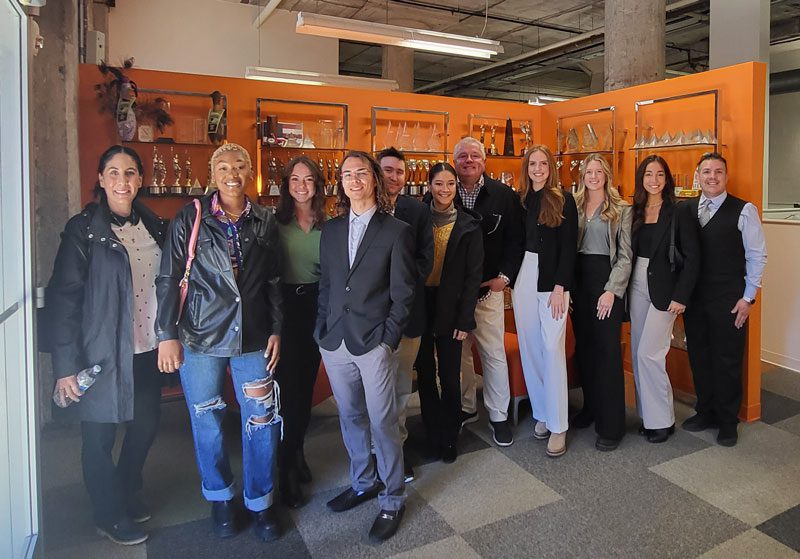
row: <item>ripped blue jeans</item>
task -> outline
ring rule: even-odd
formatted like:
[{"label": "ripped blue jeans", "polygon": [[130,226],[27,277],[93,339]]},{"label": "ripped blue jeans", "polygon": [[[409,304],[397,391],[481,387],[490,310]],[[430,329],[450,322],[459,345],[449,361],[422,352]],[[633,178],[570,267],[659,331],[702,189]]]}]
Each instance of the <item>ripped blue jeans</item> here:
[{"label": "ripped blue jeans", "polygon": [[270,508],[273,501],[273,473],[281,431],[279,388],[271,373],[267,372],[263,350],[232,357],[216,357],[194,352],[184,346],[184,362],[180,369],[181,382],[190,416],[197,462],[202,480],[202,492],[207,501],[221,501],[233,498],[237,491],[223,439],[223,421],[226,405],[222,397],[226,368],[230,365],[234,388],[241,412],[244,503],[249,510],[257,512]]}]

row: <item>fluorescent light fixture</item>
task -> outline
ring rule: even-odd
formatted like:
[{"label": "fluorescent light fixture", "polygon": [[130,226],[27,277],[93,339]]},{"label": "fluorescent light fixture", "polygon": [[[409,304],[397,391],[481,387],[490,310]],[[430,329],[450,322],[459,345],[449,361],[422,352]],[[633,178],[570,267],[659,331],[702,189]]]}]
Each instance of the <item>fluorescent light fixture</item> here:
[{"label": "fluorescent light fixture", "polygon": [[390,91],[396,90],[400,87],[395,80],[368,78],[319,73],[315,72],[253,66],[246,66],[245,78],[265,81],[306,85],[325,85],[385,90]]},{"label": "fluorescent light fixture", "polygon": [[439,53],[488,59],[492,56],[504,52],[502,45],[497,41],[486,39],[404,27],[336,17],[310,13],[300,12],[297,17],[296,32],[305,34],[363,42],[397,46]]},{"label": "fluorescent light fixture", "polygon": [[528,105],[543,106],[549,102],[554,102],[565,101],[569,98],[550,95],[540,94],[542,95],[536,95],[528,101]]}]

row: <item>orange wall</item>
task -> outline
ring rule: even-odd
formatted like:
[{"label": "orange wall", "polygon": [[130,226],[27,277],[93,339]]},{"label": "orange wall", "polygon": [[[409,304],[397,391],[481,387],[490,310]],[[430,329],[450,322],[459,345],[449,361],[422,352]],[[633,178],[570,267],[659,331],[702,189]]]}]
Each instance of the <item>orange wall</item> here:
[{"label": "orange wall", "polygon": [[[760,63],[748,63],[730,67],[539,107],[516,103],[330,87],[299,86],[238,79],[131,69],[129,75],[140,87],[206,92],[220,89],[228,98],[228,140],[245,146],[255,158],[256,143],[255,120],[255,99],[259,97],[348,103],[349,107],[349,148],[370,150],[370,110],[373,105],[446,111],[451,114],[447,145],[450,152],[457,140],[469,133],[469,113],[532,121],[534,141],[556,146],[556,118],[587,109],[612,105],[616,107],[617,138],[628,132],[619,150],[616,182],[627,196],[633,193],[635,154],[630,149],[636,140],[634,103],[639,100],[658,98],[718,88],[721,151],[730,163],[729,191],[762,207],[764,113],[766,66]],[[83,202],[89,201],[98,158],[104,149],[118,141],[111,116],[98,114],[93,87],[101,80],[96,66],[82,65],[79,72],[80,162]],[[745,392],[741,415],[746,421],[760,418],[760,302],[751,313],[746,359]],[[684,353],[673,349],[669,359],[671,376],[677,392],[693,392],[690,372]],[[690,102],[682,113],[669,104],[670,133],[683,129],[688,133],[696,127]],[[186,202],[182,199],[150,200],[152,206],[165,217],[170,217]],[[489,163],[490,169],[517,165],[516,161],[496,160]],[[497,132],[497,146],[502,151],[504,130],[501,126]],[[149,176],[150,153],[140,149]],[[204,169],[195,161],[195,173],[204,177]],[[517,150],[521,136],[517,133]]]}]

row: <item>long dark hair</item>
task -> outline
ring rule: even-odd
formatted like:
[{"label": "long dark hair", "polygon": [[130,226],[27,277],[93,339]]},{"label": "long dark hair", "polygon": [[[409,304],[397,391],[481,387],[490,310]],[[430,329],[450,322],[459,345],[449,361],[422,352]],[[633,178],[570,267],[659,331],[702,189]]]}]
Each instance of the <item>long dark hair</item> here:
[{"label": "long dark hair", "polygon": [[294,217],[295,201],[289,191],[289,180],[296,166],[301,163],[307,166],[313,176],[315,189],[311,204],[314,215],[314,227],[320,230],[325,220],[325,179],[318,165],[307,155],[299,155],[290,160],[285,168],[281,182],[279,198],[276,211],[276,220],[283,225],[289,224]]},{"label": "long dark hair", "polygon": [[339,215],[343,215],[349,212],[350,208],[350,200],[345,193],[341,178],[341,170],[346,160],[352,158],[358,158],[366,165],[372,174],[375,185],[375,193],[378,212],[389,213],[392,211],[392,206],[385,188],[382,171],[379,165],[372,156],[364,151],[349,151],[343,158],[337,174],[337,209]]},{"label": "long dark hair", "polygon": [[673,176],[667,163],[662,156],[654,154],[647,157],[641,162],[636,171],[635,180],[635,188],[633,198],[633,215],[632,232],[637,231],[644,222],[645,217],[645,208],[648,197],[648,193],[644,187],[643,181],[647,166],[651,163],[656,162],[662,167],[665,175],[665,185],[661,192],[662,202],[662,210],[666,207],[672,206],[675,202],[674,190],[675,186]]},{"label": "long dark hair", "polygon": [[529,163],[533,153],[540,152],[544,154],[548,163],[549,171],[549,176],[543,190],[539,214],[537,222],[552,228],[558,227],[564,219],[563,210],[565,203],[565,197],[563,191],[558,185],[556,163],[551,151],[546,145],[540,144],[531,146],[524,154],[522,164],[522,184],[519,194],[522,204],[527,210],[526,199],[533,188],[533,182],[529,174]]},{"label": "long dark hair", "polygon": [[[144,177],[144,167],[141,159],[137,152],[132,148],[120,145],[113,145],[106,150],[100,157],[98,165],[97,174],[100,175],[104,172],[110,160],[115,156],[119,154],[125,154],[132,158],[136,166],[140,176]],[[93,191],[94,196],[102,201],[106,202],[106,193],[97,179]]]},{"label": "long dark hair", "polygon": [[437,163],[431,167],[428,173],[428,184],[432,183],[435,177],[440,173],[446,171],[451,173],[456,177],[458,176],[456,171],[454,167],[449,163],[445,161]]}]

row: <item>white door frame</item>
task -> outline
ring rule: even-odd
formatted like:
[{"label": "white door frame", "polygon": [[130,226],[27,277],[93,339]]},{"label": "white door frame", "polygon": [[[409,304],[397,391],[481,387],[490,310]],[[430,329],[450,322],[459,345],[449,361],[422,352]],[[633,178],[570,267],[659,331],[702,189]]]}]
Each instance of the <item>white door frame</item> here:
[{"label": "white door frame", "polygon": [[29,88],[29,65],[28,18],[17,0],[0,0],[0,163],[0,234],[0,355],[0,425],[6,429],[0,438],[0,556],[19,559],[32,557],[39,532],[39,506],[37,440],[37,398],[33,326],[34,308],[29,126],[28,94]]}]

